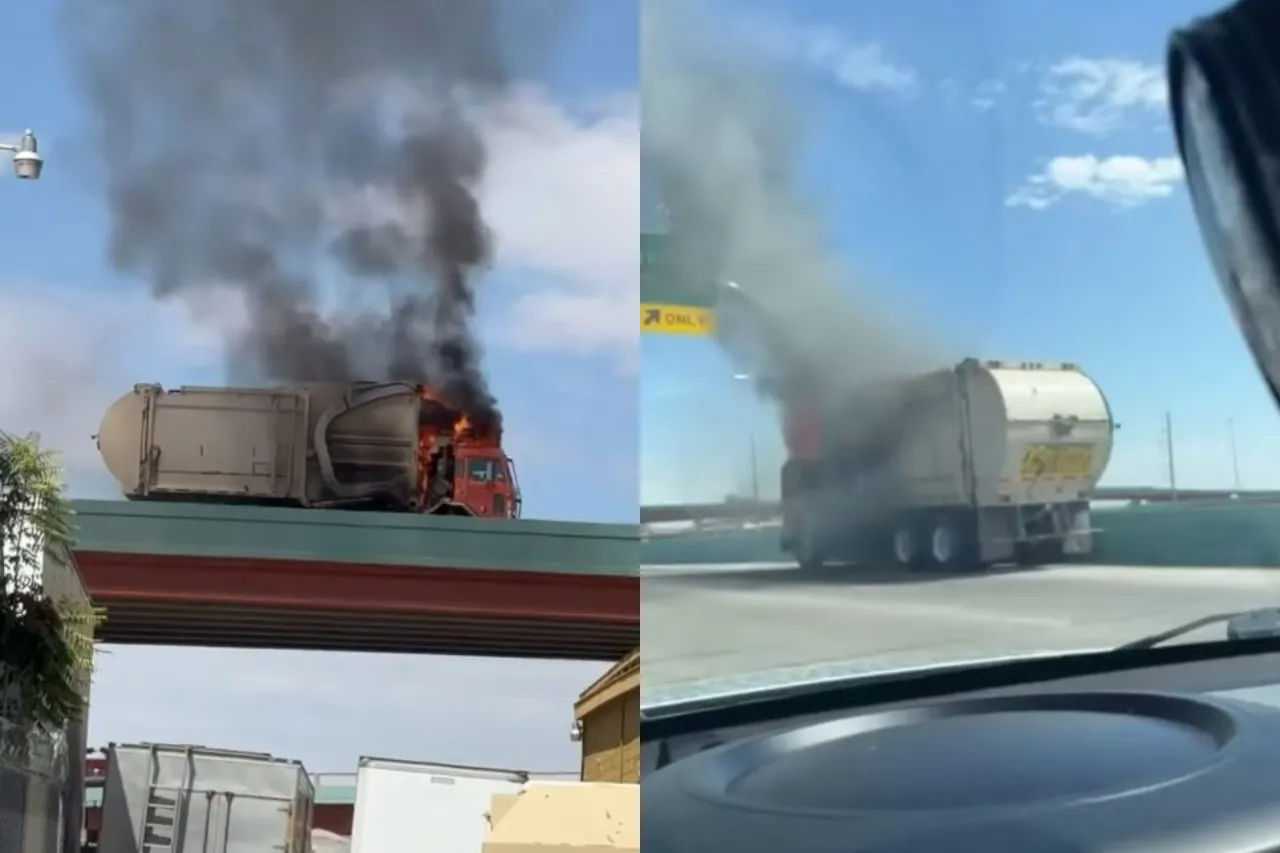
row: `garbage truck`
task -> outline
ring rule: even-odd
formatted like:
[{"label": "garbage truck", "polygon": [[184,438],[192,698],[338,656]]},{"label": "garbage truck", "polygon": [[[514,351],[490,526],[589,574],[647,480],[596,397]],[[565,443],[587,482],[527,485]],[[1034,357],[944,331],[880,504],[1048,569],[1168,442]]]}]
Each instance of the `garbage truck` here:
[{"label": "garbage truck", "polygon": [[1090,553],[1094,545],[1089,498],[1109,463],[1115,426],[1104,392],[1077,365],[1066,363],[1012,362],[968,358],[942,370],[857,388],[824,405],[793,392],[782,405],[787,458],[781,473],[783,516],[781,545],[805,570],[818,571],[831,562],[885,562],[909,570],[966,571],[1001,562],[1042,563]]},{"label": "garbage truck", "polygon": [[439,397],[429,387],[405,382],[329,382],[270,388],[184,386],[167,392],[158,384],[140,384],[108,408],[95,439],[104,462],[128,499],[290,505],[311,508],[364,509],[487,518],[518,518],[522,504],[514,464],[503,450],[500,419],[474,420]]}]

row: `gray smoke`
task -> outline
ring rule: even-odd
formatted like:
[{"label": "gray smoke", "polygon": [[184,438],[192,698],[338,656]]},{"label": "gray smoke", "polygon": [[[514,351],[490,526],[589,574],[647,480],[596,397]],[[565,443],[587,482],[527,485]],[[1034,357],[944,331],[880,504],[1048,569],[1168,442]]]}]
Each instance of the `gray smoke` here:
[{"label": "gray smoke", "polygon": [[[760,392],[783,402],[797,392],[821,405],[838,401],[846,391],[922,372],[942,362],[914,324],[898,325],[874,300],[863,283],[851,278],[836,254],[825,245],[817,210],[802,197],[794,178],[794,162],[803,140],[803,118],[766,66],[726,35],[733,28],[697,15],[692,3],[655,0],[644,5],[642,47],[643,87],[642,114],[644,170],[667,209],[676,273],[686,280],[732,282],[738,286],[736,305],[721,304],[722,342],[742,370],[760,378]],[[848,429],[893,433],[900,410],[895,396],[882,398],[883,412],[868,412],[848,421]]]},{"label": "gray smoke", "polygon": [[[491,239],[475,192],[487,166],[484,141],[472,117],[475,106],[499,95],[512,83],[514,64],[541,52],[570,4],[490,0],[116,0],[64,0],[64,24],[75,70],[91,107],[92,145],[99,158],[111,220],[110,261],[120,271],[146,279],[158,298],[186,298],[197,306],[210,289],[235,288],[247,307],[249,328],[226,342],[231,370],[283,382],[395,378],[429,384],[475,419],[499,417],[480,365],[472,328],[476,281],[491,258]],[[358,187],[377,187],[378,202],[358,206]],[[322,307],[334,301],[343,306],[336,316]]]}]

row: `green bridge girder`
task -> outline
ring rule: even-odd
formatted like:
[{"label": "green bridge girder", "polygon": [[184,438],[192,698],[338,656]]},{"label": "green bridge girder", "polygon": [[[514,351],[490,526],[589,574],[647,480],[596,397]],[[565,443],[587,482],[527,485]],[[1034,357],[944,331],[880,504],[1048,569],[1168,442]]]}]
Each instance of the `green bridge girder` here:
[{"label": "green bridge girder", "polygon": [[73,500],[77,526],[76,551],[335,562],[571,574],[611,577],[637,577],[639,560],[639,525],[575,523],[533,520],[494,520],[436,517],[408,514],[149,501]]}]

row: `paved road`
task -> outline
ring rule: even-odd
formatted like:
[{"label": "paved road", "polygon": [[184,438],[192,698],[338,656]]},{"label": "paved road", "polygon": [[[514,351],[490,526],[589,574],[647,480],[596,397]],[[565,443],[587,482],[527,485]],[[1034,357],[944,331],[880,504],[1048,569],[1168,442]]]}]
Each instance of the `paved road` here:
[{"label": "paved road", "polygon": [[[642,570],[642,656],[646,702],[685,694],[691,681],[729,679],[727,686],[761,683],[760,671],[796,667],[817,675],[824,670],[877,669],[1027,652],[1109,647],[1207,614],[1280,604],[1280,570],[1240,568],[1163,568],[1063,565],[974,576],[923,578],[845,570],[823,580],[800,579],[789,566],[771,564],[646,567]],[[1223,637],[1222,629],[1209,628],[1187,638],[1208,640]]]}]

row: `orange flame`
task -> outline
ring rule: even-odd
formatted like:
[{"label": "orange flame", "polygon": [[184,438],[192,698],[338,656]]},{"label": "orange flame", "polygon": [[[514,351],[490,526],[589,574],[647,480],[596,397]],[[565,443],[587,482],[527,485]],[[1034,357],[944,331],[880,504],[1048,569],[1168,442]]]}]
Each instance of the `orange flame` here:
[{"label": "orange flame", "polygon": [[420,423],[418,435],[418,482],[420,506],[425,508],[433,463],[441,445],[452,443],[495,447],[500,444],[500,435],[489,431],[478,431],[477,426],[463,413],[453,409],[437,396],[433,390],[425,386],[419,386],[417,390],[420,398],[424,403],[431,404],[440,414],[435,421],[429,419]]}]

